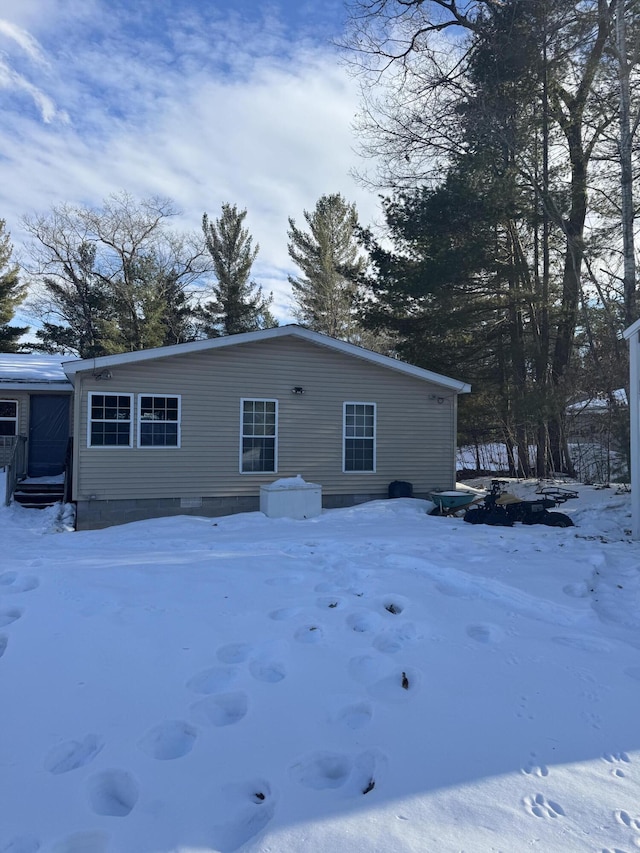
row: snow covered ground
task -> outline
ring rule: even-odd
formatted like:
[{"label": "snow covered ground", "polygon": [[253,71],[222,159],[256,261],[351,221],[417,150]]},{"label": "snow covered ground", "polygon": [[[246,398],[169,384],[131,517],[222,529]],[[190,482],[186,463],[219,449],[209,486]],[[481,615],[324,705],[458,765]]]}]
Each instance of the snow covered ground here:
[{"label": "snow covered ground", "polygon": [[304,520],[269,519],[258,512],[213,520],[187,517],[148,521],[96,532],[64,533],[54,510],[0,509],[0,850],[4,853],[211,853],[481,853],[537,850],[546,853],[632,853],[640,848],[640,544],[629,541],[629,496],[582,486],[579,499],[562,506],[576,521],[576,528],[483,527],[425,514],[431,504],[411,498],[377,502]]}]

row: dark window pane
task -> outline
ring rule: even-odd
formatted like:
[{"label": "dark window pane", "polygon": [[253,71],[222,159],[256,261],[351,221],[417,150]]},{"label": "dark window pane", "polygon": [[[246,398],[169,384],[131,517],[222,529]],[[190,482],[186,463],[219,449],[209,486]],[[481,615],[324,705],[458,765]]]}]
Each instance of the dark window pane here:
[{"label": "dark window pane", "polygon": [[243,472],[271,472],[275,471],[275,440],[268,438],[243,438],[242,469]]},{"label": "dark window pane", "polygon": [[2,400],[4,401],[0,401],[0,418],[17,418],[17,402],[13,401],[6,401]]},{"label": "dark window pane", "polygon": [[0,436],[12,436],[16,435],[16,421],[4,421],[0,420]]},{"label": "dark window pane", "polygon": [[140,445],[144,447],[155,446],[159,446],[176,447],[178,443],[178,429],[177,424],[165,423],[146,422],[141,424],[140,435]]},{"label": "dark window pane", "polygon": [[373,471],[373,441],[369,439],[345,439],[345,471]]}]

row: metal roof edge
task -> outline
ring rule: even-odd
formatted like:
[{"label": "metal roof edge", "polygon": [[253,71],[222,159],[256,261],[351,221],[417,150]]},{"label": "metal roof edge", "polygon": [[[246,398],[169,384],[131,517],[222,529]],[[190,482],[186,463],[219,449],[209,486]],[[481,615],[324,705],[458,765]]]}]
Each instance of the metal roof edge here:
[{"label": "metal roof edge", "polygon": [[73,392],[73,386],[71,382],[63,380],[52,380],[48,381],[42,380],[4,380],[0,378],[0,394],[4,391],[11,390],[31,391],[34,390],[53,390],[51,389]]},{"label": "metal roof edge", "polygon": [[472,390],[470,385],[364,348],[294,324],[290,324],[273,328],[151,349],[94,358],[72,360],[62,363],[62,368],[69,379],[78,372],[89,370],[97,372],[105,368],[179,355],[205,351],[267,340],[278,337],[293,336],[370,362],[461,393],[468,393]]}]

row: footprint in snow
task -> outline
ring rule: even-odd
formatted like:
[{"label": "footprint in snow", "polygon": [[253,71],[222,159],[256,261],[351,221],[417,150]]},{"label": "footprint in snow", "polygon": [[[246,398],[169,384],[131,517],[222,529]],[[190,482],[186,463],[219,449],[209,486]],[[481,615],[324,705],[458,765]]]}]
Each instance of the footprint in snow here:
[{"label": "footprint in snow", "polygon": [[408,606],[408,600],[402,596],[394,594],[390,594],[377,600],[376,604],[382,614],[385,618],[389,615],[394,616],[400,616]]},{"label": "footprint in snow", "polygon": [[0,627],[6,627],[19,619],[23,615],[23,610],[19,608],[0,608]]},{"label": "footprint in snow", "polygon": [[44,761],[44,768],[49,772],[55,775],[63,774],[87,765],[103,750],[104,742],[98,735],[90,734],[79,741],[71,740],[52,748],[47,755]]},{"label": "footprint in snow", "polygon": [[348,664],[348,671],[351,678],[356,682],[367,685],[376,681],[385,669],[385,665],[379,658],[368,655],[361,655],[351,659]]},{"label": "footprint in snow", "polygon": [[172,760],[180,758],[188,754],[193,748],[197,735],[195,727],[186,722],[179,720],[170,720],[159,724],[151,729],[138,743],[141,750],[153,758],[159,760]]},{"label": "footprint in snow", "polygon": [[196,674],[189,679],[186,684],[187,688],[196,693],[203,694],[210,694],[222,691],[228,689],[236,679],[238,675],[238,671],[237,667],[229,666],[216,666],[204,670]]},{"label": "footprint in snow", "polygon": [[368,611],[357,611],[348,615],[346,619],[347,624],[355,633],[369,633],[378,631],[381,625],[381,617],[376,613]]},{"label": "footprint in snow", "polygon": [[622,768],[626,764],[630,764],[631,760],[626,752],[621,752],[617,753],[605,753],[603,756],[603,760],[612,766],[611,775],[617,778],[625,778],[625,773]]},{"label": "footprint in snow", "polygon": [[290,767],[290,773],[293,779],[305,787],[317,790],[332,788],[338,788],[344,785],[352,771],[352,762],[348,756],[341,753],[326,751],[317,751],[308,754],[300,759]]},{"label": "footprint in snow", "polygon": [[212,828],[212,846],[223,853],[233,853],[265,829],[275,814],[277,799],[268,782],[263,779],[257,778],[246,782],[225,786],[217,799],[217,804],[228,818],[225,822]]},{"label": "footprint in snow", "polygon": [[537,764],[531,759],[522,769],[523,774],[541,778],[549,776],[549,768],[543,764]]},{"label": "footprint in snow", "polygon": [[299,627],[294,634],[294,639],[298,642],[306,644],[316,644],[322,641],[324,637],[324,635],[322,627],[314,624]]},{"label": "footprint in snow", "polygon": [[244,663],[250,656],[253,648],[250,644],[238,642],[225,645],[219,648],[216,653],[216,656],[220,662],[228,664]]},{"label": "footprint in snow", "polygon": [[479,643],[486,644],[495,644],[503,641],[505,635],[503,630],[497,625],[490,623],[477,623],[467,626],[466,632],[469,637]]},{"label": "footprint in snow", "polygon": [[328,751],[318,751],[307,754],[290,766],[289,771],[293,779],[303,786],[315,790],[319,790],[345,788],[345,793],[350,796],[359,796],[371,793],[384,775],[388,762],[386,756],[378,750],[373,749],[361,753],[353,760],[346,754]]},{"label": "footprint in snow", "polygon": [[222,727],[236,724],[244,718],[248,710],[248,699],[245,693],[241,691],[237,691],[215,696],[211,696],[194,703],[191,707],[191,713],[195,722],[206,726]]},{"label": "footprint in snow", "polygon": [[138,785],[132,774],[123,770],[113,769],[104,771],[92,777],[88,783],[88,795],[91,806],[94,812],[99,815],[111,817],[125,817],[130,814],[137,802],[139,795]]},{"label": "footprint in snow", "polygon": [[30,591],[37,588],[40,582],[36,576],[30,575],[22,575],[14,571],[10,571],[0,574],[0,592],[5,593],[18,593]]},{"label": "footprint in snow", "polygon": [[370,723],[373,716],[373,709],[369,702],[363,700],[361,701],[354,701],[337,708],[330,716],[331,722],[343,725],[349,729],[354,730],[358,730],[365,727]]},{"label": "footprint in snow", "polygon": [[413,623],[403,623],[400,627],[390,629],[381,633],[374,639],[373,644],[374,648],[379,651],[386,654],[395,654],[400,651],[417,638],[417,632]]},{"label": "footprint in snow", "polygon": [[415,693],[420,681],[418,672],[410,668],[400,671],[396,670],[386,677],[379,680],[368,686],[367,691],[375,698],[393,704],[405,703],[410,700]]},{"label": "footprint in snow", "polygon": [[298,618],[303,612],[301,608],[297,607],[289,607],[285,608],[280,608],[269,613],[270,618],[275,621],[289,621]]},{"label": "footprint in snow", "polygon": [[617,821],[619,823],[630,829],[636,830],[640,830],[640,820],[631,817],[627,811],[623,810],[616,810],[614,814]]},{"label": "footprint in snow", "polygon": [[565,811],[558,803],[546,799],[540,792],[531,797],[525,797],[524,802],[526,809],[530,814],[539,818],[556,818],[565,816]]},{"label": "footprint in snow", "polygon": [[370,794],[375,789],[380,790],[380,785],[383,781],[388,764],[388,759],[380,750],[372,749],[359,754],[354,760],[352,772],[347,785],[348,792],[352,795],[357,796]]},{"label": "footprint in snow", "polygon": [[276,683],[283,680],[286,676],[286,669],[283,663],[275,660],[263,659],[255,659],[249,665],[249,671],[253,678],[259,681],[267,683]]},{"label": "footprint in snow", "polygon": [[320,598],[316,602],[317,606],[321,609],[337,610],[342,608],[344,604],[343,600],[337,596],[325,596]]},{"label": "footprint in snow", "polygon": [[0,634],[0,658],[3,656],[6,650],[8,643],[8,638],[5,634]]}]

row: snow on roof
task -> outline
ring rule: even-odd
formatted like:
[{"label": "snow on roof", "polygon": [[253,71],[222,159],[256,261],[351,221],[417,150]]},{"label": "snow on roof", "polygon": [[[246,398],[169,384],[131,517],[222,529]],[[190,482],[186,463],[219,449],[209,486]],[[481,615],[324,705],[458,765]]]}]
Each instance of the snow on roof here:
[{"label": "snow on roof", "polygon": [[[601,411],[608,410],[611,406],[611,402],[608,397],[600,396],[580,401],[567,406],[567,412],[574,413]],[[625,388],[612,391],[612,397],[618,405],[625,406],[628,404]]]},{"label": "snow on roof", "polygon": [[19,353],[0,353],[0,384],[6,387],[7,384],[15,385],[39,383],[49,384],[58,383],[69,386],[67,378],[62,367],[62,361],[69,360],[69,356]]}]

